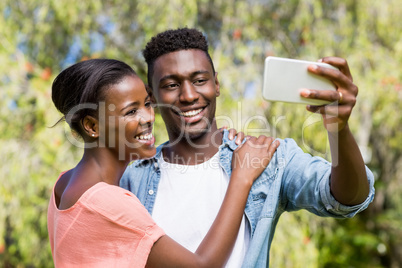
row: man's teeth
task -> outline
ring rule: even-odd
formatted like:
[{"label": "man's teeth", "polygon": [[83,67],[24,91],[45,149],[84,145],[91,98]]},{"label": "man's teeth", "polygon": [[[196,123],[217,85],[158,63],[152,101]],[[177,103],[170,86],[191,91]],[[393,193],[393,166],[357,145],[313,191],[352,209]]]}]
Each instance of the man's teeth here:
[{"label": "man's teeth", "polygon": [[153,135],[151,132],[150,134],[137,136],[136,135],[135,139],[142,140],[151,140],[153,136]]},{"label": "man's teeth", "polygon": [[186,112],[182,112],[179,114],[185,117],[191,117],[196,115],[200,113],[203,109],[204,108],[200,108],[200,109],[188,111]]}]

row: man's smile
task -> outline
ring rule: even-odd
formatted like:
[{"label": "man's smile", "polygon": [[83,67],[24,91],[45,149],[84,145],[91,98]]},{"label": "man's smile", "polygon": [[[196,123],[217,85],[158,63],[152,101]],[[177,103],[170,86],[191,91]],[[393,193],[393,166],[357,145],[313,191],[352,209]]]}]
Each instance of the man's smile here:
[{"label": "man's smile", "polygon": [[191,108],[182,109],[176,108],[171,110],[179,117],[187,124],[194,123],[196,123],[200,121],[204,118],[208,105],[201,107],[200,106]]},{"label": "man's smile", "polygon": [[185,117],[191,117],[195,116],[200,113],[203,109],[204,108],[198,108],[200,109],[196,109],[184,112],[180,112],[179,114]]}]

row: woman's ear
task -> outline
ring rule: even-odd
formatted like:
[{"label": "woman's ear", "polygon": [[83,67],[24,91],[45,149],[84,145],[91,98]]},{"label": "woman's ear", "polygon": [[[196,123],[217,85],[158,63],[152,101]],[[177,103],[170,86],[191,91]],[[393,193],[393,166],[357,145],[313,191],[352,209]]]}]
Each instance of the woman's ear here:
[{"label": "woman's ear", "polygon": [[89,115],[86,115],[82,120],[82,125],[84,133],[85,133],[90,137],[94,138],[98,138],[99,136],[99,122],[96,118]]}]

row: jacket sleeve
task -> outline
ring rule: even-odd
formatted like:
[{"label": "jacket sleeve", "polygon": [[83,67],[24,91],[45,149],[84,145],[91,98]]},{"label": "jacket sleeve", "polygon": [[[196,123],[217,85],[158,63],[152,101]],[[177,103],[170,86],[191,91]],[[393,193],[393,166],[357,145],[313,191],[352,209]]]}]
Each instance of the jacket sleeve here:
[{"label": "jacket sleeve", "polygon": [[370,191],[365,201],[360,204],[352,206],[347,206],[340,203],[333,197],[330,191],[331,163],[320,157],[314,157],[309,154],[303,152],[297,145],[293,139],[287,139],[281,142],[281,152],[285,163],[281,193],[281,204],[286,211],[292,211],[305,209],[317,215],[341,218],[348,218],[352,217],[359,212],[367,208],[374,198],[374,177],[371,171],[366,167],[367,178],[370,186]]}]

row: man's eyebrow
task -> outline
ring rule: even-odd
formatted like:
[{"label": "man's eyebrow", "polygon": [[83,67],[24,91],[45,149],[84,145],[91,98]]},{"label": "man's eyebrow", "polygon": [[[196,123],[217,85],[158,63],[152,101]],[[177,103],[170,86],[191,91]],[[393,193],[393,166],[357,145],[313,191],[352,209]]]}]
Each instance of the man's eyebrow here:
[{"label": "man's eyebrow", "polygon": [[[190,74],[190,77],[193,77],[200,74],[206,74],[210,73],[206,70],[198,70],[200,71],[196,71]],[[174,79],[178,78],[178,75],[172,74],[168,75],[167,75],[161,78],[160,81],[163,81],[169,79]]]},{"label": "man's eyebrow", "polygon": [[198,71],[197,71],[191,74],[191,76],[195,76],[199,74],[209,74],[209,72],[205,70],[200,70]]},{"label": "man's eyebrow", "polygon": [[169,75],[167,75],[161,78],[160,81],[163,81],[169,79],[175,79],[177,76],[173,74]]}]

